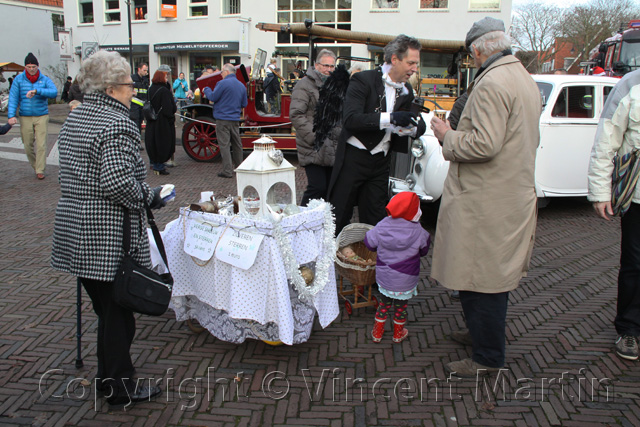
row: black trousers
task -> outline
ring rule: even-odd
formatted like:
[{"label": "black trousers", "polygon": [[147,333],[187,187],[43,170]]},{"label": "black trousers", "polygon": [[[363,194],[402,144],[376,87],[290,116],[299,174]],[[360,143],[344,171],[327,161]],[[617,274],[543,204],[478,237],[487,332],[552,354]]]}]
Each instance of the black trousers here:
[{"label": "black trousers", "polygon": [[621,223],[621,248],[620,269],[618,277],[618,289],[617,314],[614,323],[617,333],[621,335],[627,335],[640,336],[640,204],[631,203],[630,208],[622,218]]},{"label": "black trousers", "polygon": [[509,292],[491,294],[468,291],[460,291],[460,299],[468,329],[472,338],[473,346],[472,360],[485,366],[495,368],[503,367],[505,362],[505,334],[506,318]]},{"label": "black trousers", "polygon": [[[135,373],[130,354],[130,349],[135,333],[135,320],[133,312],[126,309],[115,303],[112,297],[113,283],[81,278],[82,283],[93,304],[94,311],[98,317],[97,346],[98,370],[96,378],[109,380],[102,382],[103,386],[114,386],[114,396],[123,395],[127,392],[121,388],[125,386],[131,387],[133,381],[124,379],[132,379]],[[100,388],[100,381],[97,386]]]},{"label": "black trousers", "polygon": [[304,166],[308,182],[307,187],[302,197],[301,206],[307,206],[308,202],[313,199],[320,199],[327,200],[327,193],[332,171],[332,167],[328,166],[321,166],[313,164]]},{"label": "black trousers", "polygon": [[336,235],[349,223],[352,217],[354,207],[358,205],[359,222],[368,224],[375,225],[386,216],[386,206],[388,202],[388,185],[390,162],[390,156],[381,152],[373,155],[367,150],[363,150],[346,144],[343,164],[338,174],[329,202],[334,206],[334,212],[336,219]]}]

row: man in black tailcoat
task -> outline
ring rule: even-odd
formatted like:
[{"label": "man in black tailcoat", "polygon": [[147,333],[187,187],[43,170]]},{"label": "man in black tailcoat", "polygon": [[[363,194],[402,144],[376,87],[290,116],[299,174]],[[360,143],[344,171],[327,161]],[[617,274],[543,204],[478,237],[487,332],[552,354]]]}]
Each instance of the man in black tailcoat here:
[{"label": "man in black tailcoat", "polygon": [[384,65],[380,68],[354,74],[349,85],[343,107],[343,127],[338,143],[334,167],[329,186],[329,201],[333,205],[336,219],[336,234],[351,221],[354,207],[358,206],[359,222],[374,225],[386,216],[385,207],[388,202],[388,185],[391,151],[407,153],[411,137],[416,139],[426,131],[426,125],[419,114],[409,111],[414,98],[413,89],[406,81],[417,71],[420,61],[420,44],[417,39],[401,34],[384,48]]}]

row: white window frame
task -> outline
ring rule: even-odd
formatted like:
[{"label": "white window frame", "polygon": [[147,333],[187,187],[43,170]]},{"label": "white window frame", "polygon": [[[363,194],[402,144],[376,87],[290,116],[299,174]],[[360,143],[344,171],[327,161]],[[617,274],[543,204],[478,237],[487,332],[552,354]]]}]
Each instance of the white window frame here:
[{"label": "white window frame", "polygon": [[[469,0],[469,6],[468,11],[501,11],[501,0]],[[492,3],[497,3],[497,7],[487,7]],[[485,4],[485,6],[482,5]]]},{"label": "white window frame", "polygon": [[[237,16],[241,15],[241,0],[222,0],[221,3],[221,15],[224,16]],[[237,12],[235,12],[231,13],[232,5],[232,3],[235,4],[235,8],[237,8]],[[226,8],[228,12],[225,11]]]},{"label": "white window frame", "polygon": [[383,2],[389,3],[389,1],[387,0],[369,0],[371,1],[370,10],[375,11],[383,11],[388,12],[395,11],[399,11],[400,7],[400,0],[392,0],[392,3],[396,6],[388,7],[381,7],[378,3]]},{"label": "white window frame", "polygon": [[[93,5],[93,0],[87,1],[79,0],[77,1],[78,7],[78,19],[79,25],[92,25],[96,22],[94,3]],[[84,16],[82,15],[83,11],[82,4],[84,4],[85,3],[90,3],[92,7],[92,14],[93,20],[90,22],[84,22],[83,20]]]},{"label": "white window frame", "polygon": [[[353,25],[353,9],[339,9],[339,0],[335,0],[335,7],[330,9],[320,9],[316,7],[316,2],[319,0],[314,0],[311,5],[311,9],[293,9],[291,0],[289,3],[289,9],[276,9],[276,20],[279,24],[296,23],[302,23],[302,21],[296,20],[294,18],[294,13],[310,13],[314,21],[314,25],[322,25],[324,24],[333,25],[337,28],[341,25]],[[333,21],[319,21],[315,22],[315,17],[318,12],[322,13],[324,12],[333,13],[334,15]],[[342,12],[349,12],[350,16],[350,21],[339,21],[339,15]],[[284,43],[276,42],[276,46],[291,46],[308,45],[308,43]],[[280,21],[280,15],[288,14],[287,22]],[[342,42],[336,42],[336,44],[349,44]],[[291,40],[291,35],[289,35],[289,40]],[[328,44],[323,42],[323,45]]]},{"label": "white window frame", "polygon": [[[189,17],[199,18],[206,17],[209,15],[209,4],[208,0],[201,1],[193,0],[189,0],[188,9],[189,7]],[[194,15],[193,8],[197,8],[195,7],[207,7],[207,13],[202,15]]]},{"label": "white window frame", "polygon": [[[115,1],[113,0],[103,0],[104,12],[104,21],[106,24],[115,23],[120,23],[122,20],[122,13],[120,5],[120,1],[117,1],[118,7],[117,9],[108,9],[108,5],[109,1]],[[119,13],[120,15],[120,20],[112,20],[108,17],[112,14],[116,14],[114,13]],[[95,22],[95,17],[94,20]]]},{"label": "white window frame", "polygon": [[[420,0],[419,4],[418,11],[422,12],[429,11],[447,11],[449,10],[449,6],[452,0],[446,0],[447,2],[447,6],[445,7],[421,7],[420,4],[422,0]],[[434,2],[439,1],[444,1],[442,0],[434,0]]]}]

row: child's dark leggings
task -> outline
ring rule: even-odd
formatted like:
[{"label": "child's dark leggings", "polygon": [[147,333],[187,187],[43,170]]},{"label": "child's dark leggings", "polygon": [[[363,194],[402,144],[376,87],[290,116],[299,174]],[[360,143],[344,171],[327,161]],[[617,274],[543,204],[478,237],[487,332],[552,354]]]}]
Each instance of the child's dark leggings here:
[{"label": "child's dark leggings", "polygon": [[377,296],[379,301],[379,305],[375,316],[379,319],[386,319],[389,313],[393,310],[394,314],[393,319],[397,321],[405,321],[407,316],[407,309],[408,301],[391,298],[380,294]]}]

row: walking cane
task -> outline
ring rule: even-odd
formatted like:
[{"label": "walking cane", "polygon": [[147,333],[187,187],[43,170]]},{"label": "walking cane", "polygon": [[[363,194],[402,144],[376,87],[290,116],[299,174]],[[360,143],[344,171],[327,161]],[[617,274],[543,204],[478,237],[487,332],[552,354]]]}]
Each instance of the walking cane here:
[{"label": "walking cane", "polygon": [[75,368],[83,368],[83,362],[81,354],[81,338],[82,334],[81,321],[81,313],[82,291],[82,287],[80,278],[78,276],[77,281],[77,330],[76,334],[77,338],[77,355],[75,363]]}]

